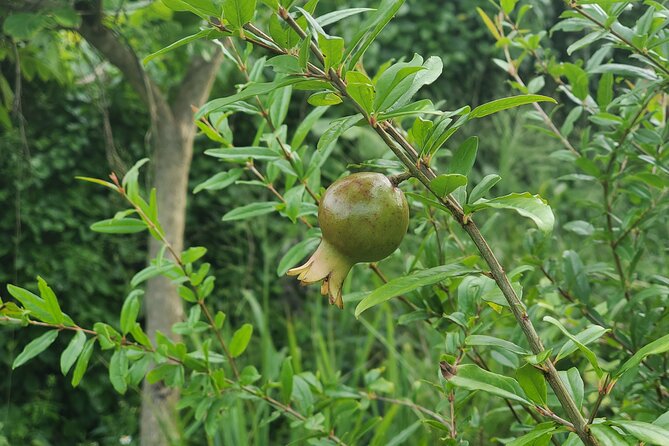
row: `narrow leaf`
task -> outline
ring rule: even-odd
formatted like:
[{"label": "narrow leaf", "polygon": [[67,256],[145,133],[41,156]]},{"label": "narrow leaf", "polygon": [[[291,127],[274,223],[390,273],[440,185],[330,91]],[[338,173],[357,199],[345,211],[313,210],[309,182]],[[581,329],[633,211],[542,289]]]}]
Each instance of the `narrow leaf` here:
[{"label": "narrow leaf", "polygon": [[557,103],[556,99],[541,95],[521,95],[495,100],[477,107],[470,113],[470,118],[480,118],[505,110],[536,102],[546,102]]},{"label": "narrow leaf", "polygon": [[392,298],[412,291],[418,288],[440,282],[450,277],[459,276],[474,272],[474,270],[458,264],[453,263],[433,268],[420,271],[401,277],[392,280],[378,288],[364,298],[357,306],[355,310],[355,314],[356,318],[366,310],[387,301]]},{"label": "narrow leaf", "polygon": [[12,370],[16,369],[41,353],[49,347],[56,339],[59,332],[56,330],[50,330],[40,336],[29,343],[15,359],[12,365]]},{"label": "narrow leaf", "polygon": [[111,234],[125,234],[141,232],[147,229],[146,223],[143,220],[134,218],[122,218],[120,219],[109,219],[96,222],[91,225],[90,229],[96,232]]},{"label": "narrow leaf", "polygon": [[256,0],[223,0],[223,12],[224,16],[235,28],[240,29],[247,23],[252,20],[256,6]]},{"label": "narrow leaf", "polygon": [[240,178],[244,171],[242,168],[236,168],[226,172],[221,172],[213,176],[207,180],[201,183],[194,188],[193,193],[197,194],[199,192],[203,190],[221,190],[231,185]]},{"label": "narrow leaf", "polygon": [[470,204],[475,202],[481,198],[495,185],[501,180],[500,176],[496,174],[490,174],[483,178],[480,183],[475,186],[471,192],[468,199]]},{"label": "narrow leaf", "polygon": [[517,381],[512,378],[487,371],[473,364],[458,365],[456,374],[447,381],[457,386],[472,391],[481,391],[519,402],[525,404],[531,404],[525,399],[523,391]]},{"label": "narrow leaf", "polygon": [[230,221],[246,219],[274,212],[279,204],[278,202],[254,202],[235,209],[227,213],[223,216],[222,221]]},{"label": "narrow leaf", "polygon": [[516,377],[520,385],[529,399],[538,404],[543,406],[547,406],[547,388],[545,379],[542,372],[530,364],[525,364],[516,371]]},{"label": "narrow leaf", "polygon": [[463,175],[459,174],[442,174],[431,180],[430,185],[432,189],[438,196],[442,198],[454,191],[458,188],[467,184],[467,177]]},{"label": "narrow leaf", "polygon": [[489,200],[481,199],[468,208],[472,211],[476,211],[487,208],[506,209],[514,210],[523,216],[532,219],[539,228],[545,232],[549,232],[553,229],[555,218],[551,208],[539,195],[534,195],[527,192],[523,193],[515,193]]},{"label": "narrow leaf", "polygon": [[466,139],[455,152],[447,168],[448,172],[468,176],[475,162],[478,149],[478,145],[479,141],[477,136],[473,136]]},{"label": "narrow leaf", "polygon": [[638,439],[647,443],[650,444],[662,446],[669,446],[669,429],[666,429],[657,425],[639,421],[615,420],[616,421],[611,421],[611,423],[622,428]]},{"label": "narrow leaf", "polygon": [[559,321],[554,318],[550,316],[545,316],[543,320],[552,324],[559,328],[581,351],[591,364],[600,379],[604,372],[599,365],[598,361],[594,353],[590,349],[585,346],[562,325]]},{"label": "narrow leaf", "polygon": [[531,352],[509,341],[491,336],[479,335],[470,335],[465,340],[465,345],[480,346],[487,346],[498,347],[519,355],[530,355]]},{"label": "narrow leaf", "polygon": [[86,336],[83,331],[77,331],[66,348],[61,355],[60,362],[61,371],[63,375],[67,375],[67,374],[83,350],[86,340]]},{"label": "narrow leaf", "polygon": [[669,334],[668,334],[646,345],[640,349],[615,373],[614,377],[619,377],[629,370],[639,365],[648,355],[661,354],[669,351]]},{"label": "narrow leaf", "polygon": [[240,356],[246,349],[251,338],[253,331],[253,326],[247,323],[237,330],[235,332],[229,346],[230,354],[233,358]]}]

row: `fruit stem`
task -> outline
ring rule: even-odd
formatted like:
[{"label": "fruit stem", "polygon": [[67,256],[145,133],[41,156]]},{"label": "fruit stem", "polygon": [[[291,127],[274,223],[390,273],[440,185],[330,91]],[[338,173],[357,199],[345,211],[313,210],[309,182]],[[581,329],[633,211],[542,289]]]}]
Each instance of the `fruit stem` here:
[{"label": "fruit stem", "polygon": [[388,178],[394,187],[397,187],[398,185],[412,177],[414,177],[412,173],[408,171],[406,171],[399,174],[391,175],[388,176]]}]

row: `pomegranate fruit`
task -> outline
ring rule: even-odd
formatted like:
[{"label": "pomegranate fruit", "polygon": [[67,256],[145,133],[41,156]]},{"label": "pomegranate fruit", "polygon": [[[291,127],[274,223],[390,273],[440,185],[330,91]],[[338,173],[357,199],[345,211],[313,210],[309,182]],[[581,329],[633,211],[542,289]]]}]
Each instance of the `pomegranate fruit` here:
[{"label": "pomegranate fruit", "polygon": [[329,296],[329,302],[343,309],[342,290],[343,282],[354,264],[362,262],[375,262],[387,257],[397,249],[407,230],[409,219],[409,208],[403,192],[386,176],[378,173],[362,172],[335,181],[325,192],[320,202],[318,212],[318,220],[322,233],[322,241],[315,252],[304,265],[288,270],[287,275],[297,276],[303,285],[315,283],[322,280],[321,294]]}]

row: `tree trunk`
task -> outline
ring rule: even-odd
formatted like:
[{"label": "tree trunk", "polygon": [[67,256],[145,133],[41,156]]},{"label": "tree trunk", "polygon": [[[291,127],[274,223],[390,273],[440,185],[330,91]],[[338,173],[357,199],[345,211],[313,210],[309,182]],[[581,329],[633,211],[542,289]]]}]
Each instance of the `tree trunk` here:
[{"label": "tree trunk", "polygon": [[[186,145],[171,116],[164,120],[162,116],[157,116],[159,124],[155,126],[155,149],[152,161],[153,185],[157,190],[157,199],[159,219],[167,237],[177,253],[183,251],[183,242],[188,179],[188,175],[192,153],[192,145]],[[165,387],[162,382],[151,385],[145,381],[143,390],[141,416],[141,446],[161,446],[170,444],[169,440],[178,438],[178,432],[176,406],[179,396],[177,391]],[[156,277],[148,281],[144,301],[147,333],[154,342],[157,330],[175,340],[179,340],[177,336],[172,334],[171,328],[174,323],[183,320],[183,306],[174,286],[168,278]],[[163,244],[150,237],[149,244],[149,260],[155,257]]]},{"label": "tree trunk", "polygon": [[[157,190],[157,199],[159,219],[168,239],[178,254],[184,249],[184,235],[188,189],[188,177],[193,151],[193,144],[196,128],[193,122],[191,104],[200,106],[208,97],[217,70],[222,60],[222,53],[217,53],[211,61],[196,60],[182,82],[182,87],[175,99],[172,112],[165,116],[157,114],[154,129],[157,133],[154,138],[155,146],[153,161],[153,185]],[[162,383],[151,385],[145,382],[142,395],[141,446],[166,446],[179,437],[176,404],[179,398],[178,391],[166,388]],[[148,281],[145,296],[147,333],[153,341],[157,330],[177,341],[178,336],[171,332],[172,325],[183,320],[184,312],[181,299],[177,293],[177,287],[164,277],[157,277]],[[150,237],[149,244],[149,259],[154,258],[162,246],[159,242]]]}]

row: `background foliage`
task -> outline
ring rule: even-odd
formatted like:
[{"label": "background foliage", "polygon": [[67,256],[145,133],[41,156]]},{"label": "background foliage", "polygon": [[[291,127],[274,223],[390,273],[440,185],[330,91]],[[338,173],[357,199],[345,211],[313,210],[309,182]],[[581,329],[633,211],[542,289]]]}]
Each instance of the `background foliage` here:
[{"label": "background foliage", "polygon": [[[578,162],[559,139],[546,133],[542,116],[525,107],[473,122],[447,146],[453,151],[470,135],[480,136],[479,155],[470,178],[470,185],[495,172],[504,178],[493,191],[496,196],[526,190],[541,194],[552,205],[558,220],[554,234],[546,237],[511,213],[488,214],[478,220],[508,269],[521,265],[520,279],[532,320],[553,314],[575,335],[597,323],[611,328],[633,352],[667,332],[667,227],[661,219],[666,210],[666,96],[639,117],[638,105],[666,90],[661,71],[655,84],[635,73],[612,71],[612,97],[607,103],[598,64],[628,63],[629,52],[621,44],[569,47],[591,31],[574,16],[556,25],[564,8],[556,2],[520,2],[535,6],[524,20],[522,32],[541,37],[541,44],[529,52],[510,24],[501,29],[511,36],[495,41],[475,8],[482,7],[494,18],[489,2],[407,2],[365,56],[365,67],[377,67],[390,58],[437,55],[445,62],[444,76],[419,93],[449,110],[527,91],[509,74],[504,45],[519,64],[519,76],[542,93],[559,98],[560,105],[548,111],[559,130],[583,155]],[[7,211],[0,215],[0,231],[13,241],[0,246],[0,282],[30,287],[38,273],[50,283],[67,313],[83,327],[98,321],[116,321],[132,276],[144,265],[144,236],[110,236],[90,231],[87,226],[122,209],[122,199],[75,181],[74,175],[105,177],[110,168],[126,167],[144,156],[148,121],[135,97],[113,72],[104,82],[90,81],[91,68],[82,65],[80,54],[95,59],[63,32],[23,42],[6,30],[1,57],[6,113],[0,162],[0,195]],[[466,334],[491,335],[524,346],[524,339],[509,313],[484,304],[464,309],[470,289],[458,278],[442,289],[429,286],[411,295],[411,300],[439,313],[460,310],[472,318],[465,333],[448,317],[428,323],[412,322],[402,302],[375,308],[356,321],[351,302],[383,283],[372,271],[358,265],[346,287],[348,311],[334,313],[316,293],[277,275],[277,267],[287,251],[304,237],[304,228],[274,214],[248,220],[220,222],[222,215],[249,202],[273,200],[268,189],[235,185],[220,192],[202,191],[190,197],[187,245],[209,247],[206,258],[217,278],[212,304],[227,314],[225,336],[248,321],[256,327],[243,363],[256,365],[260,375],[278,381],[287,357],[295,373],[312,371],[328,389],[342,391],[341,384],[390,398],[408,399],[447,416],[450,402],[434,388],[443,354],[458,355]],[[116,444],[127,434],[135,442],[138,395],[134,390],[120,398],[107,383],[108,355],[96,353],[81,387],[74,390],[58,370],[58,357],[67,342],[60,339],[47,352],[3,381],[0,444]],[[416,265],[429,268],[440,264],[438,242],[446,260],[473,253],[454,223],[413,202],[411,228],[400,252],[381,264],[387,277],[398,277]],[[380,423],[364,440],[370,444],[432,444],[445,433],[416,419],[420,409],[371,397],[362,403],[369,417],[338,417],[337,433],[352,430],[374,418]],[[458,392],[459,437],[477,445],[521,435],[530,429],[532,418],[522,414],[521,424],[499,398]],[[647,359],[653,371],[643,380],[627,375],[604,402],[602,414],[652,422],[666,409],[667,354]],[[186,12],[173,13],[159,2],[125,8],[124,34],[140,54],[148,54],[181,37],[197,19]],[[212,437],[215,444],[284,444],[303,435],[284,418],[263,422],[272,413],[266,406],[250,415],[241,401],[228,412],[222,434]],[[360,126],[343,136],[321,173],[324,187],[350,167],[371,159],[390,158],[377,136]],[[659,40],[657,49],[666,57],[666,9],[645,1],[620,17],[624,26]],[[491,371],[512,376],[523,361],[503,348],[486,346],[467,352],[466,363],[489,365]],[[23,346],[42,331],[3,329],[0,360],[7,371]],[[199,42],[156,59],[150,67],[166,86],[175,81],[184,52],[198,51]],[[200,136],[191,176],[193,188],[222,169],[202,152],[218,145]],[[597,399],[597,376],[585,357],[574,353],[560,364],[563,371],[576,366],[588,386],[584,398],[589,408]],[[607,334],[594,345],[604,369],[613,370],[631,355]],[[15,65],[14,44],[21,53],[23,92],[21,96],[26,134],[10,114]],[[227,120],[237,146],[253,145],[258,121],[238,113]],[[620,176],[608,177],[609,148],[631,135],[645,153],[626,152],[613,162]],[[229,59],[214,97],[230,95],[245,79]],[[205,444],[195,408],[184,410],[184,436],[190,444]],[[307,116],[306,95],[296,91],[285,122],[291,130]],[[555,355],[566,339],[558,327],[542,322],[540,335]],[[349,40],[364,18],[355,15],[330,32]],[[323,0],[316,12],[370,5],[366,2]],[[102,130],[106,113],[121,160],[112,158]],[[329,118],[322,118],[306,141],[312,148],[328,126]],[[621,285],[612,254],[617,255],[628,275]],[[615,190],[602,206],[602,184],[607,183]],[[616,234],[631,237],[611,250]],[[448,308],[451,292],[458,296],[458,307]],[[642,20],[650,9],[657,11],[648,25]],[[431,226],[447,234],[444,241],[436,238]],[[346,413],[348,407],[336,407],[327,416]],[[607,213],[616,216],[614,225],[608,226]],[[626,279],[632,299],[624,299]],[[629,64],[645,66],[637,57]]]}]

